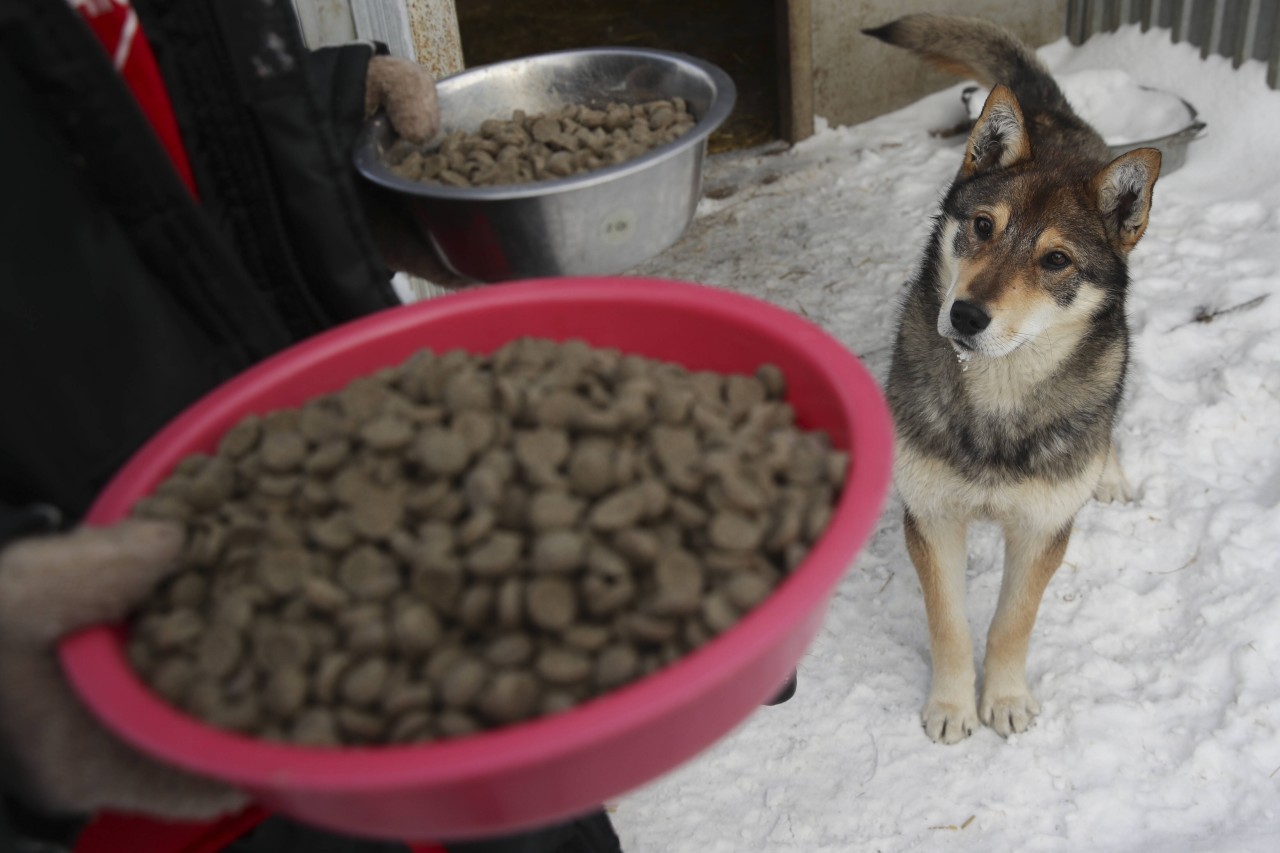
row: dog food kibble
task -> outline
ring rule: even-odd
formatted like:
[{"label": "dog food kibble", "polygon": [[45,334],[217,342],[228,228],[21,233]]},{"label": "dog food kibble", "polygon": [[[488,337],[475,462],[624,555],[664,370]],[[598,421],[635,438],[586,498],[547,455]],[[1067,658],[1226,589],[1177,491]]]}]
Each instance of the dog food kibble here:
[{"label": "dog food kibble", "polygon": [[697,122],[682,98],[631,105],[612,103],[601,110],[570,104],[553,113],[530,116],[517,109],[509,121],[488,120],[474,133],[456,131],[448,136],[432,151],[400,139],[386,153],[391,171],[409,180],[458,187],[520,184],[568,177],[630,160],[686,134]]},{"label": "dog food kibble", "polygon": [[780,370],[766,364],[753,376],[699,372],[584,344],[522,338],[487,356],[426,352],[295,409],[247,416],[226,433],[214,455],[189,455],[135,512],[182,522],[189,533],[180,571],[158,587],[134,617],[128,651],[132,664],[162,697],[215,725],[260,737],[320,746],[409,742],[458,736],[560,711],[653,672],[712,639],[765,599],[826,527],[849,460],[821,435],[796,429]]}]

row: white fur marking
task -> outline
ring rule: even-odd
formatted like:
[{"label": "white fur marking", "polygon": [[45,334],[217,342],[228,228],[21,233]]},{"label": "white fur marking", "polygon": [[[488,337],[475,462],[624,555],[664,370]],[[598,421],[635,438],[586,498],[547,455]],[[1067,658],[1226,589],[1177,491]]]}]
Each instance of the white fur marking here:
[{"label": "white fur marking", "polygon": [[993,140],[998,138],[1003,146],[999,163],[1000,167],[1006,167],[1014,161],[1021,143],[1022,133],[1022,128],[1014,112],[1006,107],[1002,106],[992,111],[988,121],[988,136]]},{"label": "white fur marking", "polygon": [[1108,213],[1115,211],[1122,196],[1131,193],[1141,198],[1147,179],[1147,169],[1141,162],[1130,161],[1118,165],[1112,168],[1100,190],[1099,204],[1102,210]]},{"label": "white fur marking", "polygon": [[954,303],[959,279],[959,264],[954,249],[954,244],[960,223],[949,219],[944,225],[940,243],[940,264],[937,280],[938,287],[942,292],[941,306],[937,320],[936,327],[939,335],[948,339],[953,336],[949,317],[951,308]]}]

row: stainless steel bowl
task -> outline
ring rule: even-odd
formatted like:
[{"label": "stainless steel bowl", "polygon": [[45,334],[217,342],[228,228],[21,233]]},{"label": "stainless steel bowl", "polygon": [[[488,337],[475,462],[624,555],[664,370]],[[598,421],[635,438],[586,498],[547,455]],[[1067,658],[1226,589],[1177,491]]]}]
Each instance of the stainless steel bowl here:
[{"label": "stainless steel bowl", "polygon": [[[1197,111],[1191,103],[1179,97],[1187,112],[1187,124],[1180,129],[1165,135],[1141,141],[1107,145],[1110,157],[1114,158],[1139,148],[1150,147],[1160,150],[1162,157],[1160,172],[1161,176],[1167,176],[1183,166],[1186,160],[1188,147],[1191,142],[1199,138],[1207,126],[1205,122],[1199,120]],[[970,116],[974,116],[974,97],[980,93],[986,93],[982,87],[970,86],[962,90],[961,99]],[[1149,87],[1142,87],[1151,91],[1173,94]]]},{"label": "stainless steel bowl", "polygon": [[621,164],[562,179],[507,186],[460,188],[419,183],[394,175],[383,159],[395,137],[385,116],[374,117],[363,130],[355,150],[355,166],[365,178],[400,195],[420,229],[448,266],[461,276],[488,282],[547,276],[618,274],[674,244],[689,225],[701,194],[701,174],[708,136],[728,117],[737,92],[729,75],[714,65],[686,55],[650,49],[600,48],[556,52],[474,68],[437,81],[444,136],[458,130],[473,132],[487,119],[507,119],[515,109],[538,115],[573,103],[599,107],[611,102],[638,103],[681,96],[698,122],[685,136]]},{"label": "stainless steel bowl", "polygon": [[1205,122],[1199,120],[1197,111],[1187,100],[1180,98],[1188,113],[1188,124],[1181,129],[1169,134],[1148,140],[1109,146],[1111,156],[1116,157],[1138,148],[1151,147],[1160,150],[1162,156],[1160,172],[1161,176],[1168,176],[1185,164],[1189,143],[1200,137],[1207,126]]}]

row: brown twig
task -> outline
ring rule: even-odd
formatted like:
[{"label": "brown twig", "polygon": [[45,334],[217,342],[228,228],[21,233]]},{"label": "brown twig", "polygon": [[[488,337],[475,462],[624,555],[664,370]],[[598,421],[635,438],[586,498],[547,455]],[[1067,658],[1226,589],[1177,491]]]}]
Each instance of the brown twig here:
[{"label": "brown twig", "polygon": [[1173,327],[1168,331],[1173,331],[1193,323],[1199,323],[1206,324],[1221,316],[1251,309],[1260,305],[1268,298],[1269,294],[1263,294],[1254,298],[1230,307],[1219,309],[1213,309],[1203,306],[1197,307],[1196,312],[1192,319]]},{"label": "brown twig", "polygon": [[1176,569],[1162,572],[1147,572],[1147,574],[1164,575],[1180,572],[1191,566],[1199,559],[1200,552],[1198,547],[1188,561]]}]

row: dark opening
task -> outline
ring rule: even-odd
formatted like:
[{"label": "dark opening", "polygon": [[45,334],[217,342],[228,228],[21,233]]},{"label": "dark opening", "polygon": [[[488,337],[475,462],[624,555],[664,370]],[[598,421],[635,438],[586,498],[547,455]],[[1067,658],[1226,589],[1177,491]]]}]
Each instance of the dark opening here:
[{"label": "dark opening", "polygon": [[716,64],[731,76],[738,90],[734,113],[709,140],[710,152],[752,147],[781,138],[775,0],[455,0],[464,59],[468,67],[562,49],[610,46],[645,47],[683,52]]}]

